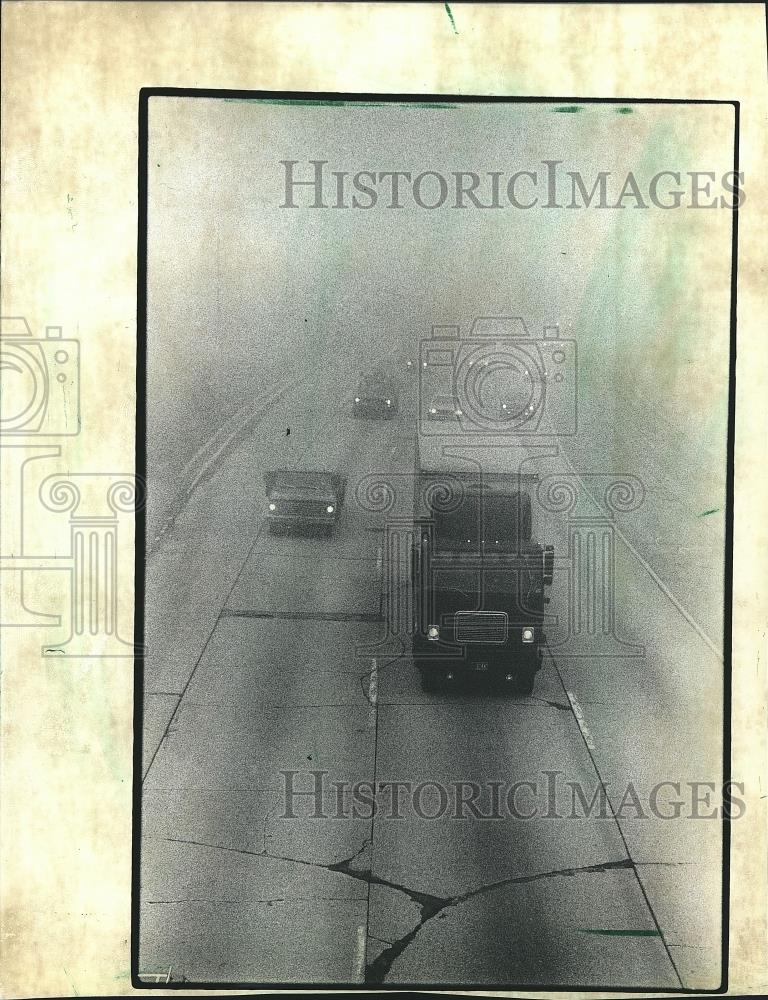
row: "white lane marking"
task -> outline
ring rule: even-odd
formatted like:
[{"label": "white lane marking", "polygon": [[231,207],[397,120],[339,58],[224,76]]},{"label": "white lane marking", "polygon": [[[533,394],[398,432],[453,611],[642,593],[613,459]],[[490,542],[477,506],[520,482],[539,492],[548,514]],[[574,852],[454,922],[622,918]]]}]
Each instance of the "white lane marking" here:
[{"label": "white lane marking", "polygon": [[366,928],[365,924],[360,924],[357,929],[356,945],[354,958],[353,975],[362,982],[364,980],[366,949]]},{"label": "white lane marking", "polygon": [[[685,608],[647,561],[643,557],[629,540],[618,524],[614,524],[614,531],[632,555],[648,574],[654,582],[705,644],[713,653],[719,662],[724,662],[724,652],[709,636],[703,628]],[[578,478],[588,495],[591,496],[585,482],[571,461],[570,455],[562,451],[562,456],[573,474]]]},{"label": "white lane marking", "polygon": [[370,702],[368,716],[368,724],[371,728],[375,727],[377,707],[378,685],[377,658],[372,658],[372,668],[369,681],[368,698]]},{"label": "white lane marking", "polygon": [[380,544],[377,548],[376,567],[377,573],[380,573],[382,566],[383,552],[382,547]]},{"label": "white lane marking", "polygon": [[589,750],[594,752],[596,749],[591,733],[586,724],[581,707],[572,692],[566,689],[566,694],[569,700],[573,712],[585,743]]},{"label": "white lane marking", "polygon": [[287,382],[260,405],[258,410],[254,411],[252,402],[246,403],[202,444],[180,473],[180,482],[186,483],[181,492],[175,499],[175,504],[165,522],[147,547],[147,562],[153,554],[153,548],[174,526],[176,521],[190,500],[202,478],[217,465],[219,460],[242,433],[249,423],[260,421],[276,403],[291,390],[297,389],[306,383],[307,378]]},{"label": "white lane marking", "polygon": [[651,566],[631,543],[618,525],[614,525],[614,530],[631,554],[644,569],[659,588],[701,639],[713,653],[719,662],[723,663],[723,650],[717,646],[693,617],[676,597]]}]

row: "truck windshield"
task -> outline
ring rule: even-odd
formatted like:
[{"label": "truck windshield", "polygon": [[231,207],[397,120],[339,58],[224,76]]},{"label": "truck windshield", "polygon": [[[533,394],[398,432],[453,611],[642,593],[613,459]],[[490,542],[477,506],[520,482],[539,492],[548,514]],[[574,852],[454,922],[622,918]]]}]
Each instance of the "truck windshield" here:
[{"label": "truck windshield", "polygon": [[434,511],[436,547],[443,551],[461,551],[478,553],[507,552],[517,551],[519,544],[519,532],[518,528],[519,506],[510,497],[498,494],[488,494],[483,497],[477,496],[467,496],[456,511],[446,512]]}]

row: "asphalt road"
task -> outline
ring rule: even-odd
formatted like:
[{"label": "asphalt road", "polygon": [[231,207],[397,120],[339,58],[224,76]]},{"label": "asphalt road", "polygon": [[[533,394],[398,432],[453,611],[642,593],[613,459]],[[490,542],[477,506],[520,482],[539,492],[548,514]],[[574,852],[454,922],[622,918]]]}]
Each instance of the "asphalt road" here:
[{"label": "asphalt road", "polygon": [[[423,694],[400,635],[387,638],[384,626],[397,585],[389,580],[385,520],[406,523],[410,512],[405,484],[386,513],[364,508],[354,494],[372,472],[404,485],[413,473],[416,432],[416,373],[404,373],[400,415],[390,422],[354,420],[349,409],[357,375],[352,360],[281,399],[198,488],[148,563],[141,883],[140,973],[165,972],[199,983],[425,983],[663,989],[715,987],[719,983],[720,822],[692,818],[690,782],[720,783],[722,665],[716,653],[718,633],[700,624],[689,568],[657,563],[633,536],[630,517],[614,519],[616,599],[614,632],[624,648],[590,632],[590,649],[570,642],[567,571],[570,528],[565,516],[535,507],[534,532],[557,549],[558,563],[551,604],[550,646],[531,698],[471,691]],[[345,509],[332,538],[272,536],[264,524],[263,470],[302,465],[341,470],[350,478]],[[351,814],[350,788],[357,783],[382,786],[376,816]],[[664,533],[673,533],[679,509],[648,495],[644,513]],[[649,792],[663,780],[682,783],[659,794],[659,813],[677,797],[686,801],[679,819],[661,819],[649,810]],[[453,791],[464,782],[481,788],[476,812],[453,797],[441,815],[438,787]],[[608,804],[602,816],[574,809],[573,785],[589,798],[606,788]],[[584,467],[584,456],[573,452],[542,467],[543,473]],[[323,794],[289,797],[295,817],[285,817],[287,780],[295,792],[313,792],[319,779]],[[619,808],[631,782],[641,807]],[[503,795],[516,785],[515,813],[504,807]],[[494,783],[503,791],[497,817],[490,799]],[[392,782],[408,783],[393,806]]]}]

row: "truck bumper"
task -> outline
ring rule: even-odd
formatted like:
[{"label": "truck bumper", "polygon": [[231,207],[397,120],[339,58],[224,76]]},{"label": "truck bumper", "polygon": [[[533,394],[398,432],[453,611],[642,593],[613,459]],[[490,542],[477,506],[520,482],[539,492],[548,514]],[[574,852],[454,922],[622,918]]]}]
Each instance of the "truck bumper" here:
[{"label": "truck bumper", "polygon": [[522,678],[532,678],[540,668],[544,644],[538,643],[522,646],[496,647],[492,650],[475,647],[466,650],[464,656],[440,656],[434,644],[423,641],[413,641],[413,662],[423,677],[432,676],[450,681],[468,680],[473,678],[481,682],[485,679],[495,682],[513,682]]}]

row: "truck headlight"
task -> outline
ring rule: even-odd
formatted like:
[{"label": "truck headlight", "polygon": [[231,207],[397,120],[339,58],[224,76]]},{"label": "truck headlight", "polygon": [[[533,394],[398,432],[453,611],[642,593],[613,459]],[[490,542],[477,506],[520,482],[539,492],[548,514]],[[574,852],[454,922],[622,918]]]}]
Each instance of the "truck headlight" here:
[{"label": "truck headlight", "polygon": [[328,514],[332,514],[333,513],[335,509],[333,505],[328,505],[326,509]]},{"label": "truck headlight", "polygon": [[430,625],[427,631],[427,638],[430,640],[435,641],[439,639],[439,627],[435,625]]},{"label": "truck headlight", "polygon": [[534,640],[534,630],[530,628],[524,628],[522,631],[522,639],[523,643],[532,643]]},{"label": "truck headlight", "polygon": [[276,509],[276,504],[274,503],[269,503],[268,508],[271,511],[275,511]]}]

